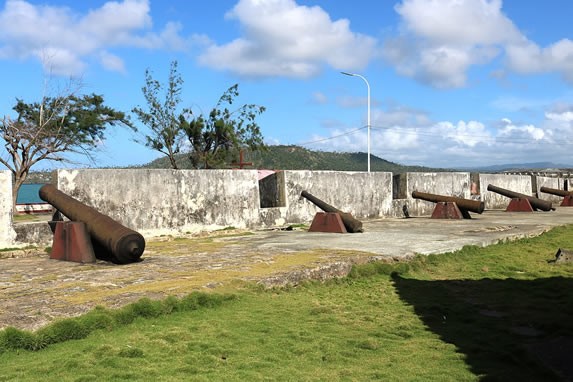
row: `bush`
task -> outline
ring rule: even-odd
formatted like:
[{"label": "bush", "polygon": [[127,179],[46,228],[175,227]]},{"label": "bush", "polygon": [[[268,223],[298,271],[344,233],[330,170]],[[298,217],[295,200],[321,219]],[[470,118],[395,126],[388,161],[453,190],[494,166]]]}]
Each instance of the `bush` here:
[{"label": "bush", "polygon": [[39,350],[47,345],[38,336],[33,333],[17,329],[12,327],[9,327],[0,332],[0,347],[9,350],[18,350],[22,349],[27,350]]},{"label": "bush", "polygon": [[50,325],[38,331],[37,335],[44,340],[45,344],[51,344],[63,342],[69,340],[86,338],[91,333],[92,329],[83,324],[79,319],[65,319],[63,320],[57,321]]},{"label": "bush", "polygon": [[[85,338],[94,331],[104,329],[110,330],[118,326],[131,324],[137,318],[154,318],[180,311],[188,311],[206,307],[214,307],[220,305],[224,302],[235,298],[235,295],[214,295],[198,292],[194,292],[180,300],[172,295],[161,302],[145,298],[117,310],[108,310],[102,307],[98,307],[83,316],[57,321],[41,329],[35,333],[10,327],[0,331],[0,353],[11,350],[40,350],[51,344],[63,342],[68,340]],[[125,351],[124,357],[133,358],[142,356],[141,350],[133,348]]]},{"label": "bush", "polygon": [[137,317],[152,318],[157,317],[164,314],[163,305],[161,301],[154,301],[148,298],[143,298],[138,301],[130,305],[134,315]]}]

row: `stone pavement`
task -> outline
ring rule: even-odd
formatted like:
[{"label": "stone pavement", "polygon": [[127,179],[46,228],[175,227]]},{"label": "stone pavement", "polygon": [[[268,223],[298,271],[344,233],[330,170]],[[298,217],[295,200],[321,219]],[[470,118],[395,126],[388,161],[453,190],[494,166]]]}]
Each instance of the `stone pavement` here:
[{"label": "stone pavement", "polygon": [[79,315],[97,306],[118,307],[144,297],[159,298],[169,295],[181,296],[196,290],[212,290],[229,291],[241,286],[244,281],[253,281],[268,286],[280,286],[298,283],[306,279],[323,279],[347,275],[353,264],[374,261],[395,261],[406,260],[417,253],[423,254],[442,253],[457,250],[466,245],[484,246],[503,240],[539,235],[555,226],[573,223],[573,208],[557,208],[555,212],[507,213],[500,211],[486,211],[482,215],[472,214],[472,220],[437,220],[426,218],[364,220],[364,233],[348,234],[312,233],[301,230],[222,231],[184,237],[162,237],[148,239],[142,262],[120,266],[98,261],[94,264],[80,264],[50,260],[46,254],[31,250],[3,254],[0,260],[0,328],[11,326],[28,329],[36,329],[58,318]]}]

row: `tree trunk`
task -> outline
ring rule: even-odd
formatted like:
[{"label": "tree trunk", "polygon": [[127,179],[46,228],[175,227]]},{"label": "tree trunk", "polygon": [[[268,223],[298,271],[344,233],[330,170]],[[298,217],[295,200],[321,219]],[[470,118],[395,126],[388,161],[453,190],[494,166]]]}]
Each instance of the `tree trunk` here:
[{"label": "tree trunk", "polygon": [[15,214],[17,213],[16,206],[17,198],[19,190],[26,179],[28,174],[28,172],[16,172],[18,173],[14,173],[14,184],[12,190],[13,203],[12,208],[12,213]]},{"label": "tree trunk", "polygon": [[176,169],[177,171],[178,167],[176,161],[173,155],[169,155],[170,165],[171,163],[172,169]]}]

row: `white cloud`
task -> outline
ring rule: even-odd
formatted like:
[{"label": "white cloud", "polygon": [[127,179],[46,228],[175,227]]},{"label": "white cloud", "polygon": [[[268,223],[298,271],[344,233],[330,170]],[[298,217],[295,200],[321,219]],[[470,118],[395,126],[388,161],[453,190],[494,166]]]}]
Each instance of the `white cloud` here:
[{"label": "white cloud", "polygon": [[312,95],[312,101],[315,103],[320,104],[324,104],[328,103],[328,96],[321,92],[314,92]]},{"label": "white cloud", "polygon": [[565,80],[573,85],[573,41],[568,39],[563,39],[545,48],[540,47],[534,43],[529,41],[525,43],[509,45],[506,49],[508,66],[516,72],[525,74],[549,72],[555,72],[560,73]]},{"label": "white cloud", "polygon": [[125,72],[125,68],[123,60],[119,57],[103,50],[100,54],[100,60],[103,67],[108,70],[112,71],[121,72]]},{"label": "white cloud", "polygon": [[319,74],[325,64],[339,70],[351,70],[364,68],[373,55],[376,41],[371,37],[351,32],[349,20],[343,19],[333,21],[323,9],[317,6],[308,7],[299,5],[293,0],[240,0],[227,15],[228,19],[237,20],[244,31],[244,36],[222,45],[212,44],[199,58],[199,63],[215,69],[229,71],[245,76],[258,77],[284,76],[294,78],[307,78]]},{"label": "white cloud", "polygon": [[40,60],[56,74],[69,75],[77,75],[86,68],[85,60],[90,56],[98,57],[103,66],[109,70],[123,71],[124,67],[121,58],[108,52],[109,47],[130,46],[150,48],[183,49],[184,39],[179,35],[180,26],[170,23],[158,34],[151,31],[152,25],[149,0],[136,0],[108,1],[99,8],[93,9],[84,15],[75,13],[68,7],[45,5],[35,5],[23,0],[7,0],[0,14],[0,59],[27,59],[32,57]]},{"label": "white cloud", "polygon": [[573,122],[573,111],[569,111],[567,112],[559,113],[555,113],[549,112],[545,114],[546,118],[550,120],[564,122]]},{"label": "white cloud", "polygon": [[[567,163],[570,153],[573,148],[573,104],[557,104],[547,108],[544,120],[536,124],[515,122],[506,117],[491,125],[475,120],[453,122],[449,121],[431,121],[425,112],[393,105],[389,111],[373,110],[373,127],[371,131],[371,148],[372,154],[388,160],[404,164],[413,164],[436,167],[458,168],[513,163],[527,163],[539,161],[551,161],[557,163]],[[328,131],[328,135],[312,137],[316,142],[310,146],[315,149],[343,151],[348,152],[367,152],[366,128],[357,131],[355,126]]]},{"label": "white cloud", "polygon": [[520,33],[511,21],[501,12],[502,0],[405,0],[395,7],[396,12],[401,15],[407,29],[416,35],[427,39],[436,44],[442,44],[455,46],[482,45],[493,45],[509,41],[518,41],[522,38]]},{"label": "white cloud", "polygon": [[[527,38],[503,12],[501,0],[404,0],[394,8],[402,20],[402,35],[389,39],[384,44],[383,57],[390,63],[395,66],[398,73],[438,88],[454,88],[464,86],[467,82],[467,72],[471,66],[489,63],[502,52],[506,53],[507,69],[524,74],[555,72],[560,73],[565,80],[573,84],[573,40],[563,39],[544,48]],[[497,75],[505,72],[498,70],[493,73]]]}]

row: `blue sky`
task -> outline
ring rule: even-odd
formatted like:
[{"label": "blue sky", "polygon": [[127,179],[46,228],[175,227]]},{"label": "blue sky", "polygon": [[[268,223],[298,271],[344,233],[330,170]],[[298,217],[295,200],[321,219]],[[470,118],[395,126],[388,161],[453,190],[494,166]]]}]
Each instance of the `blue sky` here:
[{"label": "blue sky", "polygon": [[[61,86],[70,75],[81,80],[83,92],[102,94],[110,106],[128,113],[134,106],[146,106],[141,92],[147,67],[157,80],[166,81],[170,62],[177,59],[185,84],[182,106],[192,107],[195,113],[208,112],[227,88],[238,82],[240,91],[239,103],[256,103],[268,109],[258,120],[267,144],[296,144],[320,151],[367,152],[367,89],[363,79],[341,75],[341,71],[362,74],[371,86],[371,153],[393,162],[440,167],[459,167],[546,161],[573,165],[573,30],[570,25],[573,3],[569,0],[530,1],[518,0],[418,0],[370,1],[218,0],[213,2],[178,0],[77,1],[73,0],[35,1],[7,0],[0,7],[0,66],[2,77],[0,104],[3,115],[11,115],[16,97],[31,103],[40,99],[48,72],[52,73],[51,87]],[[123,166],[147,163],[161,155],[133,141],[138,138],[126,129],[111,128],[93,163],[74,156],[74,166]],[[37,169],[54,166],[47,163],[39,165]]]}]

